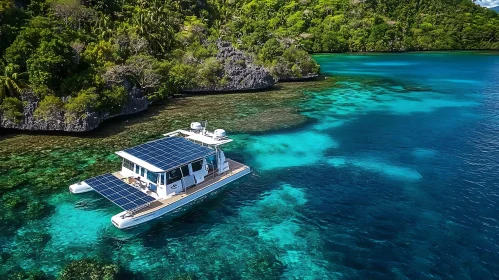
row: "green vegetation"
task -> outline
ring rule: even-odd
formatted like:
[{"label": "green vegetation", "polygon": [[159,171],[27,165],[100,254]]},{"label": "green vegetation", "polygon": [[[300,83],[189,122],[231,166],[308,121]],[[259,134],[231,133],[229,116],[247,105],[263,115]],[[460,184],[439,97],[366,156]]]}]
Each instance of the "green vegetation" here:
[{"label": "green vegetation", "polygon": [[0,65],[0,67],[4,69],[4,72],[2,76],[0,76],[0,102],[6,97],[10,96],[11,97],[16,97],[20,96],[23,88],[27,86],[23,78],[25,75],[25,73],[17,73],[18,68],[20,67],[10,64],[6,66]]},{"label": "green vegetation", "polygon": [[95,88],[91,88],[89,89],[80,91],[75,97],[71,97],[64,107],[66,110],[66,120],[69,122],[75,121],[86,117],[86,113],[87,109],[98,102],[99,96],[95,92]]},{"label": "green vegetation", "polygon": [[405,1],[389,0],[306,0],[300,1],[255,0],[251,1],[233,1],[229,4],[220,6],[222,13],[230,13],[232,19],[224,26],[229,29],[226,33],[243,48],[258,51],[264,51],[260,47],[274,37],[283,44],[297,46],[309,52],[380,51],[441,50],[454,49],[499,49],[499,17],[497,13],[474,4],[472,0],[409,0]]},{"label": "green vegetation", "polygon": [[53,116],[60,114],[62,111],[64,104],[61,99],[55,96],[49,95],[50,96],[45,96],[44,99],[40,102],[39,106],[36,110],[35,112],[35,116],[39,119],[48,120]]},{"label": "green vegetation", "polygon": [[22,101],[14,97],[5,97],[0,105],[0,110],[3,114],[3,116],[8,120],[16,123],[21,122],[24,116],[23,111],[23,106]]},{"label": "green vegetation", "polygon": [[[68,123],[87,117],[89,112],[103,112],[118,113],[129,98],[129,93],[133,87],[152,102],[164,99],[190,88],[224,85],[231,79],[223,74],[223,66],[217,58],[217,40],[230,41],[235,47],[248,53],[255,58],[257,64],[265,65],[274,75],[282,80],[300,79],[315,75],[319,69],[317,63],[309,56],[309,52],[442,50],[451,49],[499,49],[499,14],[476,5],[470,0],[408,0],[403,2],[394,0],[302,0],[298,1],[266,0],[223,1],[219,0],[185,1],[160,0],[148,1],[126,0],[98,0],[94,1],[72,0],[26,0],[22,1],[0,0],[0,85],[0,100],[4,117],[19,122],[19,101],[24,93],[39,101],[35,117],[48,121],[52,114],[62,115]],[[239,66],[244,67],[245,61],[235,61]]]}]

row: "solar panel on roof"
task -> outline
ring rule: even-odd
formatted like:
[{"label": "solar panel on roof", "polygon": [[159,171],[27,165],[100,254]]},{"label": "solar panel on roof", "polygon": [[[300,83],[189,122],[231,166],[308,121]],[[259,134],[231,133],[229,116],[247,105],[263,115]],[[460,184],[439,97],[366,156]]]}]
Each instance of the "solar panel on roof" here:
[{"label": "solar panel on roof", "polygon": [[92,178],[85,181],[90,187],[103,196],[123,209],[129,211],[146,204],[155,201],[156,199],[127,184],[119,179],[113,175],[109,173]]},{"label": "solar panel on roof", "polygon": [[168,170],[188,163],[215,153],[213,149],[208,148],[192,142],[184,138],[178,137],[167,137],[155,141],[149,142],[123,151],[163,170]]}]

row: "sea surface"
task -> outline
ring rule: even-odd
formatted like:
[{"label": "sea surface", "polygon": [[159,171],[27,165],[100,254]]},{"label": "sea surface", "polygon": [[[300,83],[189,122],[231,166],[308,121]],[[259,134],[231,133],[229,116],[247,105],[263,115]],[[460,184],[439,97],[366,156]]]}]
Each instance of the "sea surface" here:
[{"label": "sea surface", "polygon": [[[3,191],[2,203],[18,203],[0,225],[1,275],[41,271],[49,277],[55,277],[65,265],[74,260],[89,258],[120,265],[123,272],[120,277],[127,278],[133,275],[141,279],[499,279],[499,54],[483,52],[431,52],[433,53],[315,55],[325,79],[261,93],[196,97],[185,102],[216,100],[212,107],[199,106],[182,121],[172,122],[171,106],[155,108],[152,113],[129,120],[115,120],[86,136],[10,134],[0,139],[3,162],[0,166],[0,180],[12,187]],[[226,150],[227,156],[252,166],[254,173],[179,212],[128,231],[116,230],[109,219],[121,210],[95,193],[76,196],[67,193],[69,183],[118,168],[120,163],[113,151],[157,137],[165,130],[185,127],[200,115],[213,117],[217,125],[230,128],[228,133],[237,140]],[[14,198],[20,192],[30,195],[29,201],[16,202]],[[260,124],[265,127],[264,131],[255,129]],[[41,212],[38,217],[30,211]]]}]

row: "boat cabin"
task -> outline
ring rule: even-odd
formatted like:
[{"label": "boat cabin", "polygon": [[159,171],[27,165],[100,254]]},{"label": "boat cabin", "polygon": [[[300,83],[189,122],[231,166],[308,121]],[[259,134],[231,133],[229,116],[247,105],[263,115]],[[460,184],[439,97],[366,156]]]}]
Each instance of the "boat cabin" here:
[{"label": "boat cabin", "polygon": [[223,151],[218,146],[232,141],[226,137],[223,129],[210,134],[196,129],[188,131],[178,130],[165,135],[166,137],[115,153],[122,158],[122,167],[119,175],[126,182],[139,188],[149,195],[158,199],[168,198],[182,192],[206,180],[206,178],[213,177],[230,170]]}]

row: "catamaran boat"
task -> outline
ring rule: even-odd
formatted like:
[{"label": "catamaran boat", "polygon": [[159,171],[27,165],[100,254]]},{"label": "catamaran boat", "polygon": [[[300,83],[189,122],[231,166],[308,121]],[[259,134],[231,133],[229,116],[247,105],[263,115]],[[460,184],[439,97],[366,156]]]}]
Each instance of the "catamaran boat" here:
[{"label": "catamaran boat", "polygon": [[74,184],[69,187],[70,192],[74,194],[95,191],[123,209],[124,211],[111,217],[112,223],[120,229],[132,227],[159,217],[206,195],[241,177],[250,173],[250,168],[243,164],[226,158],[220,147],[232,141],[223,129],[217,129],[212,132],[206,130],[206,121],[204,126],[198,122],[192,122],[189,130],[178,130],[165,134],[164,137],[141,145],[116,152],[122,159],[122,166],[121,171],[102,175]]}]

